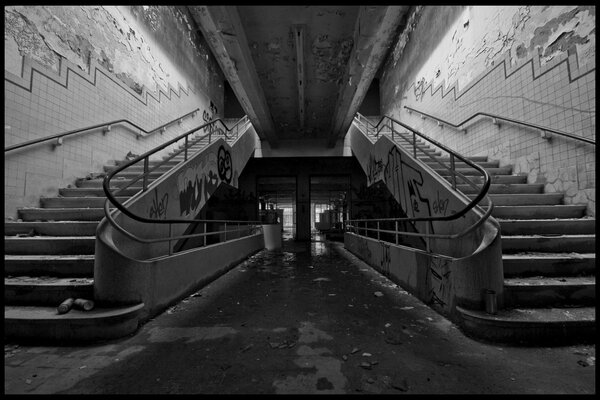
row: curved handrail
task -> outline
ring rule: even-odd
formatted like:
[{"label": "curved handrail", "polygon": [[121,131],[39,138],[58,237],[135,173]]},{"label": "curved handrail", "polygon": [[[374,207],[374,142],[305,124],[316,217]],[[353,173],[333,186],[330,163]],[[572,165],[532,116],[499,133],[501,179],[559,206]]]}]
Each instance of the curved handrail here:
[{"label": "curved handrail", "polygon": [[[170,121],[154,129],[147,131],[128,119],[123,119],[115,120],[69,131],[58,134],[36,139],[18,144],[9,146],[5,148],[5,153],[14,150],[25,147],[56,139],[58,140],[58,144],[61,144],[64,137],[70,136],[87,131],[90,131],[101,127],[105,127],[105,131],[110,131],[110,127],[115,124],[126,123],[145,133],[147,135],[153,132],[162,130],[168,126],[185,118],[199,111],[199,108],[196,109]],[[137,134],[138,138],[143,135]]]},{"label": "curved handrail", "polygon": [[544,132],[549,132],[590,144],[595,145],[595,141],[590,139],[574,135],[551,128],[545,127],[535,124],[516,120],[509,118],[499,116],[494,114],[483,112],[478,112],[456,125],[447,121],[424,112],[420,111],[408,106],[404,106],[407,110],[416,112],[427,117],[435,120],[443,124],[460,130],[460,126],[461,126],[473,119],[480,116],[491,118],[496,121],[501,120],[511,123],[524,126]]},{"label": "curved handrail", "polygon": [[[458,212],[447,216],[425,217],[388,218],[374,219],[353,219],[348,222],[355,223],[365,222],[365,228],[352,225],[347,225],[347,227],[365,230],[375,230],[379,232],[384,232],[409,236],[416,236],[429,238],[454,239],[461,237],[471,232],[486,221],[493,211],[493,203],[487,194],[492,181],[487,171],[458,153],[442,144],[430,138],[413,128],[395,119],[384,115],[376,125],[371,124],[365,117],[358,113],[355,118],[360,124],[364,121],[367,128],[367,136],[369,133],[369,125],[376,130],[374,136],[378,137],[381,131],[385,126],[389,127],[392,133],[392,140],[395,142],[393,138],[393,133],[402,134],[394,130],[394,124],[401,126],[413,133],[413,140],[414,152],[415,158],[417,146],[416,141],[416,135],[449,153],[451,157],[451,173],[457,174],[473,187],[478,188],[474,183],[458,172],[453,170],[455,157],[464,162],[481,173],[484,181],[477,196],[465,207]],[[380,221],[398,222],[435,221],[450,221],[460,218],[472,209],[478,206],[479,202],[485,197],[487,197],[488,207],[486,211],[479,220],[461,232],[453,234],[438,234],[415,232],[396,231],[380,230],[379,225]],[[377,229],[366,227],[368,222],[376,222],[378,225]],[[381,125],[386,119],[392,122],[389,126],[385,124]],[[452,188],[456,190],[455,181]]]},{"label": "curved handrail", "polygon": [[[260,224],[260,221],[203,220],[191,219],[154,219],[142,217],[135,214],[130,211],[118,201],[110,190],[111,179],[117,174],[140,161],[144,160],[144,172],[139,176],[131,180],[127,186],[123,186],[116,190],[115,193],[120,191],[130,186],[141,178],[145,179],[142,191],[149,189],[146,185],[146,177],[152,171],[148,169],[149,156],[153,155],[180,140],[185,139],[185,147],[173,153],[169,159],[184,151],[184,160],[187,160],[187,149],[208,136],[210,142],[211,135],[218,134],[222,134],[227,139],[234,139],[233,134],[231,136],[226,133],[235,131],[236,139],[239,135],[239,130],[241,125],[248,123],[248,119],[246,115],[230,128],[219,118],[192,129],[133,159],[117,167],[105,176],[103,182],[103,189],[106,195],[107,199],[104,206],[105,215],[110,224],[120,232],[133,239],[139,242],[146,243],[166,242],[179,239],[211,235],[224,232],[233,232],[231,231],[223,231],[176,236],[172,237],[169,233],[169,238],[143,239],[138,237],[127,231],[117,224],[112,215],[116,210],[110,210],[109,202],[111,203],[120,211],[127,216],[139,222],[157,224],[184,224],[212,223],[219,222],[252,225]],[[190,142],[189,138],[192,134],[207,128],[209,129],[209,133],[201,136]],[[215,128],[218,122],[226,129],[224,131],[221,127]]]}]

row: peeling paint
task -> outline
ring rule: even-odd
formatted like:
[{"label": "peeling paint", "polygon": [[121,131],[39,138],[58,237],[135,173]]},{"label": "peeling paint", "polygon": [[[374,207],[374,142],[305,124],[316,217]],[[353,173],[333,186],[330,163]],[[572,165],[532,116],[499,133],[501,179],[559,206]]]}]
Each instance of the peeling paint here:
[{"label": "peeling paint", "polygon": [[326,82],[334,82],[338,81],[342,78],[354,44],[353,38],[348,38],[337,40],[330,39],[327,35],[320,35],[313,40],[311,49],[316,61],[316,78],[321,81]]}]

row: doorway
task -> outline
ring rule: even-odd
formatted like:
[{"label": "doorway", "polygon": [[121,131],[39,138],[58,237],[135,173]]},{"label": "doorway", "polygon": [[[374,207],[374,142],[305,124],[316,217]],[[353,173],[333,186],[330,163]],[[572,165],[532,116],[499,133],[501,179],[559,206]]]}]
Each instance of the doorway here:
[{"label": "doorway", "polygon": [[257,184],[258,212],[259,220],[264,223],[272,223],[276,222],[282,224],[283,239],[296,239],[296,176],[286,177],[262,176],[257,178]]},{"label": "doorway", "polygon": [[332,175],[330,176],[310,176],[310,215],[311,241],[336,240],[343,240],[343,233],[345,222],[349,217],[350,213],[350,175]]}]

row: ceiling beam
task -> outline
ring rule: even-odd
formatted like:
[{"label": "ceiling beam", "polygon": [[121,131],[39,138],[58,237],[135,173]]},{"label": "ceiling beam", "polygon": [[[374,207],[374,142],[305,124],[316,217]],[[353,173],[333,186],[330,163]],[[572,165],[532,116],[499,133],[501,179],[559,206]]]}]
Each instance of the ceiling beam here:
[{"label": "ceiling beam", "polygon": [[328,141],[328,146],[333,147],[338,139],[343,137],[349,128],[353,118],[360,106],[369,87],[381,64],[384,60],[392,43],[403,16],[408,12],[411,6],[361,6],[355,26],[354,37],[354,45],[339,90],[332,122],[332,127]]},{"label": "ceiling beam", "polygon": [[277,147],[277,141],[275,127],[251,54],[237,8],[233,6],[188,6],[191,13],[210,47],[226,78],[245,112],[260,138],[267,141],[272,148]]},{"label": "ceiling beam", "polygon": [[301,131],[304,131],[305,125],[305,85],[306,83],[305,78],[304,47],[304,35],[305,29],[304,25],[294,25],[293,29],[296,51],[296,55],[298,99],[298,112],[299,126]]}]

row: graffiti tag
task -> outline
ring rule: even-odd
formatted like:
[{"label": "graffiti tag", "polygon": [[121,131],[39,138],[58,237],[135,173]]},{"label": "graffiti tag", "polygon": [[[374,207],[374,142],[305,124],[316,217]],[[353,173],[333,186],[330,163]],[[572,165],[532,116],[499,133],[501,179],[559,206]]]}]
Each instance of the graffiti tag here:
[{"label": "graffiti tag", "polygon": [[221,145],[218,151],[218,174],[219,178],[228,184],[231,182],[232,176],[232,162],[230,152],[228,151]]},{"label": "graffiti tag", "polygon": [[154,191],[154,199],[152,200],[152,204],[149,210],[149,218],[165,219],[167,210],[168,200],[168,193],[165,193],[159,201],[158,196],[158,192],[156,188]]},{"label": "graffiti tag", "polygon": [[451,261],[439,258],[432,258],[429,268],[428,281],[429,279],[429,291],[431,298],[431,302],[434,304],[438,304],[441,306],[446,306],[450,299],[452,288],[450,277],[451,272],[450,269],[450,262]]},{"label": "graffiti tag", "polygon": [[446,214],[447,209],[449,201],[449,199],[448,198],[442,199],[440,199],[439,192],[438,190],[437,195],[437,199],[434,201],[433,206],[433,211],[437,214],[447,215]]}]

